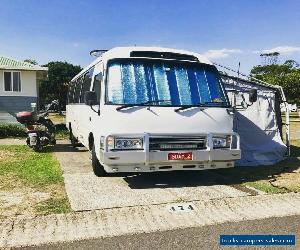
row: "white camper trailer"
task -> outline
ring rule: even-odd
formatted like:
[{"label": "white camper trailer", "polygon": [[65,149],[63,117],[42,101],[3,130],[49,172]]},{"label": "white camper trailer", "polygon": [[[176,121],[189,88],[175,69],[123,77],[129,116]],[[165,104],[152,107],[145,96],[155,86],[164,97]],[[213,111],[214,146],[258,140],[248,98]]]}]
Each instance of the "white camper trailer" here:
[{"label": "white camper trailer", "polygon": [[[220,76],[215,66],[205,58],[198,54],[186,51],[152,47],[118,47],[104,53],[72,79],[69,87],[68,102],[66,109],[66,117],[67,125],[70,131],[70,138],[73,143],[80,142],[92,152],[92,164],[95,175],[101,176],[108,172],[142,172],[184,170],[197,170],[234,167],[234,161],[241,158],[239,135],[233,131],[233,112]],[[249,99],[255,101],[255,93]]]}]

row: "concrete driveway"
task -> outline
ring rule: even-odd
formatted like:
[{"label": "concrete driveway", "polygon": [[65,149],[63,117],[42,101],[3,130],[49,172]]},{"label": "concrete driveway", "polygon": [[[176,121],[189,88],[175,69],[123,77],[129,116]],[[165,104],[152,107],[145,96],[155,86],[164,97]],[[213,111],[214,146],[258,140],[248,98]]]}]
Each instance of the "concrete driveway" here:
[{"label": "concrete driveway", "polygon": [[247,196],[255,194],[252,190],[236,185],[232,186],[228,185],[224,185],[224,180],[222,176],[212,171],[187,171],[169,172],[121,174],[113,174],[107,177],[96,177],[92,171],[90,156],[89,151],[83,147],[73,148],[69,145],[68,141],[60,141],[56,148],[56,156],[61,164],[65,181],[66,190],[73,210],[78,211],[122,207],[127,207],[170,203],[179,202],[202,201],[217,199]]}]

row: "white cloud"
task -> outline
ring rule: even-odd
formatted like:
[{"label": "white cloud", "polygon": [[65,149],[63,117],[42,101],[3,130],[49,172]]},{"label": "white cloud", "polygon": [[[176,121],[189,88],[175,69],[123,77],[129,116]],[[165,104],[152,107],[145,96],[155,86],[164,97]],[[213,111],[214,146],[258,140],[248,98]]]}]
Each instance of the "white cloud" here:
[{"label": "white cloud", "polygon": [[210,59],[223,58],[227,57],[231,54],[239,53],[243,52],[239,49],[230,49],[222,48],[224,49],[220,49],[210,50],[206,51],[203,55],[209,58]]},{"label": "white cloud", "polygon": [[279,52],[281,54],[287,54],[300,53],[300,47],[294,46],[277,46],[279,47],[275,47],[270,49],[260,50],[262,51],[256,50],[252,52],[257,54],[260,53],[268,53]]},{"label": "white cloud", "polygon": [[75,42],[71,45],[76,48],[79,47],[79,43]]}]

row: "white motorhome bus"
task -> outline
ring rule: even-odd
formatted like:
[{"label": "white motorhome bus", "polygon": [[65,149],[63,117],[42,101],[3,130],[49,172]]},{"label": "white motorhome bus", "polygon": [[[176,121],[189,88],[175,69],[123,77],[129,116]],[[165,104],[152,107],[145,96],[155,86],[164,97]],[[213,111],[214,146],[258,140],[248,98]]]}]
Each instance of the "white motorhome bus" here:
[{"label": "white motorhome bus", "polygon": [[66,111],[66,119],[71,141],[74,145],[78,141],[90,150],[92,155],[92,165],[94,172],[97,176],[102,176],[109,172],[142,172],[184,170],[198,170],[234,167],[234,160],[240,159],[241,155],[238,134],[233,132],[233,111],[217,70],[208,60],[199,54],[181,50],[151,47],[117,47],[104,53],[72,79],[70,83]]}]

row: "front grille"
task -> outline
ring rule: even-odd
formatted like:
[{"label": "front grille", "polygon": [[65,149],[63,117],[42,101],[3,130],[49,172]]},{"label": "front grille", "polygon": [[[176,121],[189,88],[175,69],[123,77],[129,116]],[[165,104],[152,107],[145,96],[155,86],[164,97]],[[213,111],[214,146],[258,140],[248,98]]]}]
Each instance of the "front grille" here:
[{"label": "front grille", "polygon": [[197,150],[206,149],[206,138],[202,136],[202,137],[197,136],[199,137],[150,137],[149,140],[149,150],[152,151],[170,151],[174,150],[178,151],[183,150]]}]

